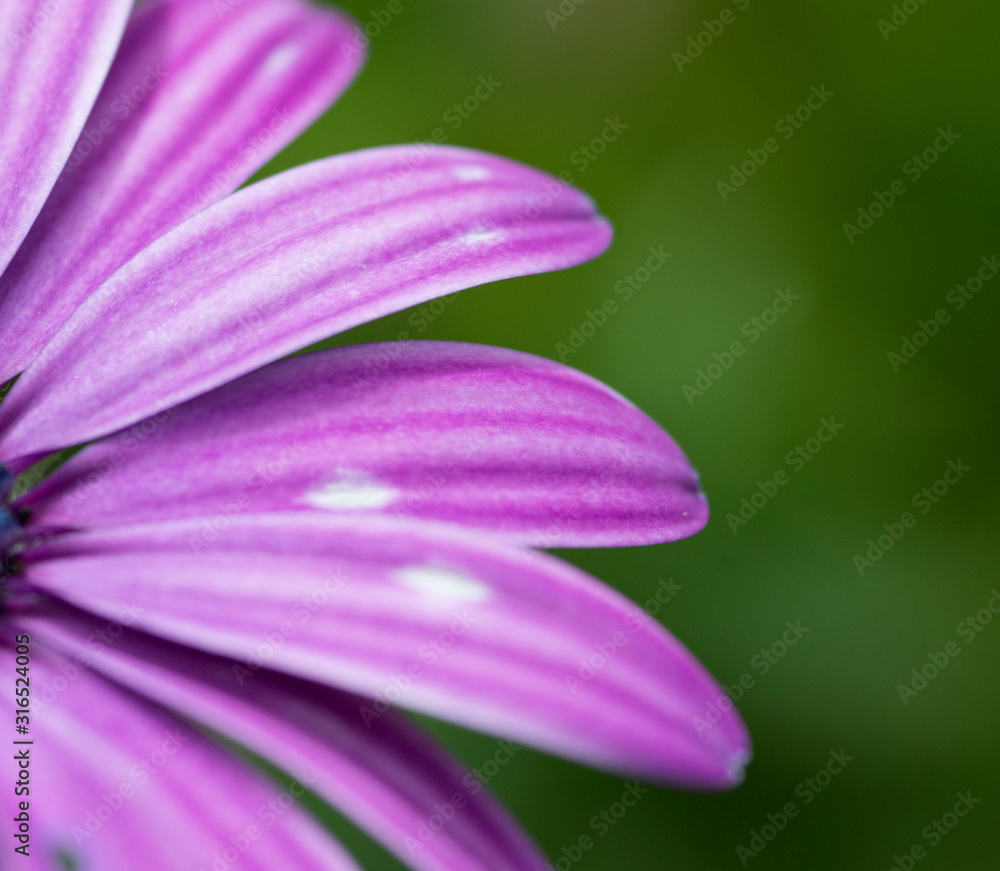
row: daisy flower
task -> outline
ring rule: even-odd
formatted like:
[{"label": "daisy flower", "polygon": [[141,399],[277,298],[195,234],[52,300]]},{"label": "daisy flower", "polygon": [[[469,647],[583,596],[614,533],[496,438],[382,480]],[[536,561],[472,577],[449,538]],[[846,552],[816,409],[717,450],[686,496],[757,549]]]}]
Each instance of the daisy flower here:
[{"label": "daisy flower", "polygon": [[[485,787],[485,776],[466,770],[396,710],[401,707],[496,735],[499,755],[527,745],[620,773],[705,790],[739,783],[750,748],[745,728],[715,680],[645,610],[538,548],[641,545],[691,536],[708,520],[696,473],[666,432],[616,392],[562,365],[509,350],[457,343],[402,341],[291,355],[312,343],[386,314],[486,282],[573,266],[603,252],[612,234],[589,198],[543,173],[505,159],[459,148],[398,146],[331,157],[233,191],[319,115],[357,73],[361,59],[357,27],[341,14],[290,0],[62,0],[12,0],[0,8],[0,216],[0,383],[13,381],[0,405],[0,671],[4,676],[0,725],[15,743],[4,765],[2,849],[23,867],[43,869],[350,869],[356,864],[301,805],[307,791],[319,795],[413,868],[429,871],[543,869],[546,860]],[[287,773],[276,783],[235,752],[238,745]]]}]

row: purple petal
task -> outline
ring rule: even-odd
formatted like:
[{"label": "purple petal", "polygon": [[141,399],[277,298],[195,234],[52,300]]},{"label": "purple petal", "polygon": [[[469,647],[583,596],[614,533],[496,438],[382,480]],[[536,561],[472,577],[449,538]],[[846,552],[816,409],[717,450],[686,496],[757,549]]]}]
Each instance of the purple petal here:
[{"label": "purple petal", "polygon": [[[429,871],[526,871],[546,868],[545,861],[512,819],[492,798],[482,783],[403,717],[390,710],[366,727],[357,714],[362,698],[261,668],[254,668],[126,629],[97,654],[87,642],[108,626],[107,622],[50,599],[17,620],[33,634],[106,675],[223,734],[287,770],[309,769],[316,774],[311,788],[414,868]],[[442,829],[436,824],[441,809],[450,817]],[[304,609],[295,622],[311,619],[312,612]]]},{"label": "purple petal", "polygon": [[[79,667],[73,661],[33,643],[30,667],[34,701],[30,729],[30,759],[31,851],[35,867],[159,871],[210,869],[216,854],[248,871],[359,871],[348,855],[291,798],[291,779],[282,784],[263,780],[252,768],[169,713]],[[0,647],[0,664],[5,674],[14,674],[13,650]],[[5,753],[4,780],[9,788],[16,778],[12,752]],[[14,723],[10,692],[0,703],[5,722]],[[299,793],[312,773],[309,769],[293,772]],[[22,630],[16,623],[6,633],[9,639]],[[4,851],[12,850],[13,837],[5,839]]]},{"label": "purple petal", "polygon": [[242,190],[184,223],[130,261],[86,301],[14,387],[0,409],[0,454],[8,462],[93,438],[121,428],[217,386],[324,337],[427,299],[488,281],[571,266],[597,255],[609,244],[610,230],[586,196],[535,170],[502,159],[463,149],[402,146],[361,152],[308,164]]},{"label": "purple petal", "polygon": [[[120,527],[62,536],[23,554],[33,584],[107,617],[125,601],[140,610],[135,625],[175,641],[241,660],[292,617],[298,604],[334,584],[328,604],[280,645],[268,663],[274,668],[416,710],[596,765],[702,788],[726,788],[738,782],[750,748],[744,726],[720,688],[683,646],[638,608],[597,581],[547,555],[502,548],[467,531],[415,521],[405,527],[390,518],[354,518],[300,512]],[[714,727],[700,722],[722,699],[724,712]],[[378,717],[378,703],[357,710],[362,723]]]},{"label": "purple petal", "polygon": [[232,191],[312,122],[346,86],[362,62],[363,53],[355,48],[352,28],[347,19],[298,0],[275,0],[219,6],[207,0],[158,0],[140,4],[132,17],[109,77],[54,190],[13,262],[0,280],[0,384],[24,368],[86,297],[127,260],[176,225]]},{"label": "purple petal", "polygon": [[6,267],[41,208],[71,150],[96,97],[113,58],[133,0],[6,0],[0,4],[0,127],[0,272]]},{"label": "purple petal", "polygon": [[403,519],[436,519],[488,531],[513,543],[550,547],[635,545],[674,540],[700,531],[707,519],[707,504],[699,490],[698,477],[679,448],[661,428],[615,392],[587,376],[551,361],[506,349],[456,343],[402,342],[348,347],[302,355],[278,362],[178,407],[139,431],[112,436],[83,450],[19,503],[39,526],[107,525],[176,517],[212,516],[233,504],[240,513],[320,508],[334,512],[380,512]]}]

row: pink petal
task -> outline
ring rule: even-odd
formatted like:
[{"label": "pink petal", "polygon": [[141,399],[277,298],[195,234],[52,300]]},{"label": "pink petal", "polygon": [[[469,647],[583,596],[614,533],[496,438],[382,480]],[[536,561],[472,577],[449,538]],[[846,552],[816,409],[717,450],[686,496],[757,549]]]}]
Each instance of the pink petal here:
[{"label": "pink petal", "polygon": [[34,364],[21,377],[0,408],[0,456],[10,461],[107,434],[208,390],[319,339],[424,300],[484,282],[571,266],[597,255],[609,244],[610,230],[587,197],[541,173],[502,159],[462,149],[404,146],[359,152],[302,166],[234,194],[164,236],[123,267],[83,304]]},{"label": "pink petal", "polygon": [[[293,615],[296,605],[329,583],[342,581],[327,605],[280,646],[268,663],[274,668],[416,710],[597,765],[702,788],[726,788],[738,782],[750,748],[745,728],[720,688],[690,654],[656,622],[601,583],[546,555],[501,548],[466,531],[415,521],[405,526],[385,517],[354,518],[299,512],[119,527],[58,537],[24,554],[29,581],[105,617],[114,613],[124,601],[140,610],[135,625],[175,641],[241,660]],[[700,725],[707,711],[717,710],[721,698],[727,711],[716,725]],[[378,717],[375,703],[356,712],[363,723]]]},{"label": "pink petal", "polygon": [[136,431],[112,436],[83,450],[19,503],[39,526],[105,525],[175,517],[212,516],[234,503],[239,513],[319,509],[335,512],[378,512],[401,518],[436,519],[490,532],[518,545],[565,546],[633,545],[675,540],[699,531],[707,521],[707,505],[699,490],[697,475],[679,448],[661,428],[616,393],[587,376],[553,362],[506,349],[456,343],[400,342],[333,349],[282,360],[178,407]]},{"label": "pink petal", "polygon": [[[390,710],[366,727],[356,713],[365,702],[362,698],[268,670],[253,668],[127,629],[96,654],[93,643],[108,622],[49,599],[45,604],[18,618],[18,624],[91,667],[238,742],[288,771],[308,769],[316,774],[311,788],[385,845],[404,862],[422,871],[523,871],[547,867],[535,847],[477,779],[407,720]],[[312,619],[308,609],[295,620]]]},{"label": "pink petal", "polygon": [[6,267],[41,208],[71,150],[96,97],[113,58],[131,5],[131,0],[5,0],[0,5],[0,125],[0,272]]},{"label": "pink petal", "polygon": [[133,14],[111,72],[57,185],[13,262],[0,280],[0,384],[24,368],[86,297],[127,260],[182,221],[234,190],[306,127],[342,92],[361,64],[363,53],[355,49],[352,26],[345,18],[299,0],[266,0],[219,6],[207,0],[156,0],[140,4]]},{"label": "pink petal", "polygon": [[[359,871],[348,855],[293,801],[292,791],[302,793],[313,773],[308,769],[292,773],[296,781],[268,782],[248,765],[161,708],[76,666],[73,661],[32,643],[30,669],[34,701],[28,746],[31,763],[30,803],[32,867],[159,871],[209,869],[216,857],[246,871]],[[10,747],[2,762],[5,804],[17,775]],[[14,655],[9,646],[0,646],[0,665],[6,675],[14,674]],[[5,723],[13,723],[12,694],[6,693],[0,705]],[[16,623],[4,631],[8,641],[23,630]],[[13,836],[4,839],[4,851],[12,853]],[[5,824],[14,817],[5,805]]]}]

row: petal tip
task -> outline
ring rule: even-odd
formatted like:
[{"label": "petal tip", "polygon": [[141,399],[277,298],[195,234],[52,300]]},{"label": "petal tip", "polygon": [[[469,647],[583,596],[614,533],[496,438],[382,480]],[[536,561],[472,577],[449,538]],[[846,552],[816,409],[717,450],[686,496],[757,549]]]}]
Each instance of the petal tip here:
[{"label": "petal tip", "polygon": [[730,759],[727,768],[727,773],[730,783],[733,788],[737,787],[743,783],[746,777],[746,768],[752,760],[753,756],[752,750],[748,748],[737,751]]}]

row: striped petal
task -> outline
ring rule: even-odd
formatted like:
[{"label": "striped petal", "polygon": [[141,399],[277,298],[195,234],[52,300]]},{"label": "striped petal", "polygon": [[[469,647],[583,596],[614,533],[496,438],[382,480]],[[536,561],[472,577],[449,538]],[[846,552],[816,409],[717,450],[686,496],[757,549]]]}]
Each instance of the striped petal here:
[{"label": "striped petal", "polygon": [[5,268],[31,226],[71,152],[111,64],[133,0],[5,0],[0,5],[0,135],[0,272]]},{"label": "striped petal", "polygon": [[[739,781],[749,748],[745,727],[730,706],[713,727],[701,721],[725,694],[690,654],[645,613],[593,579],[547,555],[499,547],[466,531],[416,521],[404,527],[389,518],[343,518],[301,513],[239,517],[217,524],[194,519],[64,535],[23,554],[28,578],[34,585],[107,617],[127,602],[139,612],[134,625],[175,641],[241,660],[277,631],[281,640],[268,663],[274,668],[374,698],[356,717],[370,724],[390,702],[593,764],[700,788],[727,788]],[[340,582],[328,605],[294,633],[281,632],[287,614],[332,580]]]},{"label": "striped petal", "polygon": [[489,532],[516,544],[566,547],[635,545],[674,540],[696,533],[707,521],[707,504],[699,489],[697,476],[680,449],[661,428],[615,392],[587,376],[553,362],[511,350],[459,343],[400,342],[341,348],[298,356],[273,364],[172,410],[168,415],[87,447],[19,503],[39,526],[107,525],[176,517],[210,517],[217,514],[322,509],[334,512],[365,512],[446,521]]},{"label": "striped petal", "polygon": [[361,64],[362,54],[353,44],[353,31],[347,19],[298,0],[257,0],[220,7],[206,0],[156,0],[140,4],[129,23],[114,65],[54,190],[13,262],[0,280],[0,384],[24,369],[84,299],[124,262],[176,225],[232,191],[312,122],[346,86]]},{"label": "striped petal", "polygon": [[[356,713],[366,703],[362,698],[241,662],[220,658],[124,628],[111,644],[94,653],[94,644],[107,622],[48,598],[44,604],[17,618],[35,637],[60,648],[80,666],[92,668],[225,735],[288,771],[313,770],[311,789],[371,834],[409,866],[426,871],[542,871],[546,863],[509,815],[492,799],[482,783],[409,722],[391,710],[366,726]],[[328,600],[325,589],[299,611],[294,622],[307,621]],[[517,751],[501,747],[496,754],[508,753]]]},{"label": "striped petal", "polygon": [[[300,807],[296,800],[304,794],[312,773],[309,767],[294,773],[295,779],[282,784],[266,781],[243,762],[171,714],[76,666],[73,661],[33,644],[30,667],[34,698],[30,730],[30,760],[30,868],[52,870],[72,868],[114,871],[172,871],[237,865],[247,871],[358,871],[358,866]],[[4,753],[4,781],[9,787],[17,777],[13,752]],[[12,650],[0,648],[0,661],[6,674],[14,674]],[[7,693],[2,703],[6,722],[14,721]],[[22,631],[17,624],[8,627],[10,638]],[[13,837],[4,843],[5,853],[12,851]]]},{"label": "striped petal", "polygon": [[609,243],[610,229],[587,197],[539,172],[505,160],[462,149],[403,146],[344,155],[300,167],[240,191],[182,224],[130,261],[86,301],[14,387],[0,409],[0,454],[7,462],[77,443],[120,429],[334,333],[430,298],[488,281],[571,266],[599,254]]}]

